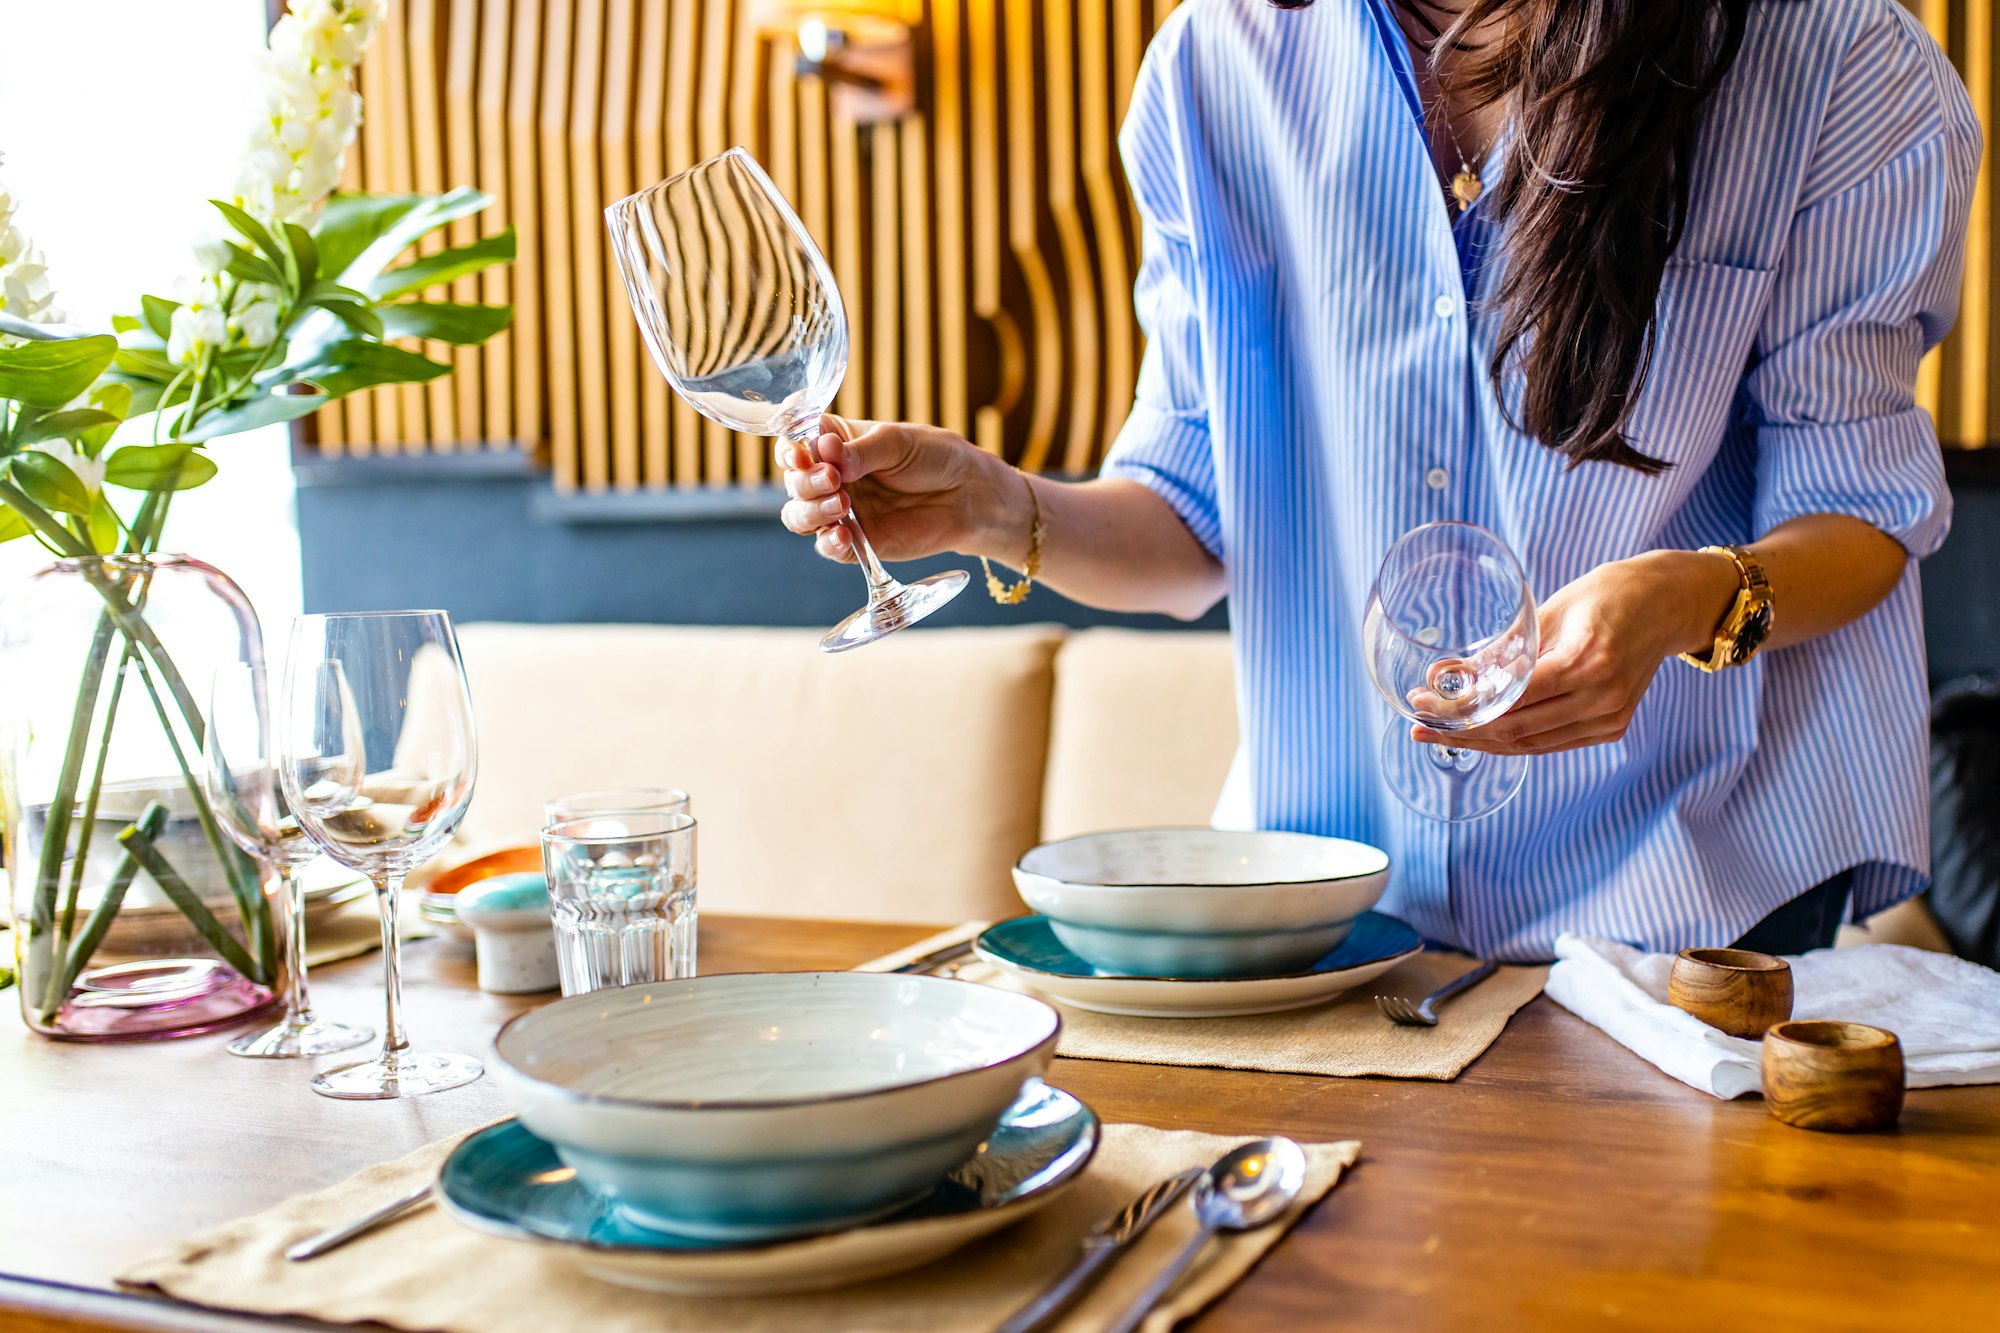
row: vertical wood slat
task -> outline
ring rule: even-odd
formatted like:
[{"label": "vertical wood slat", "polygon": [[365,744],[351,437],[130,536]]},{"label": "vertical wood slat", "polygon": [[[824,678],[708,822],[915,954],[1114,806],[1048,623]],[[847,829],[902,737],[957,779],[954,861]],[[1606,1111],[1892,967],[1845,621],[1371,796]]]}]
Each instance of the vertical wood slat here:
[{"label": "vertical wood slat", "polygon": [[[390,164],[391,112],[388,97],[388,48],[398,41],[396,25],[385,21],[378,31],[372,55],[361,62],[358,82],[364,106],[359,138],[367,188],[374,191],[393,191],[393,171]],[[353,396],[351,410],[358,427],[351,439],[354,452],[362,455],[393,451],[402,437],[400,400],[394,388],[371,389]],[[365,418],[368,428],[365,432],[358,428]]]},{"label": "vertical wood slat", "polygon": [[1961,70],[1974,103],[1989,127],[1972,203],[1965,250],[1965,270],[1976,277],[1964,286],[1956,335],[1959,351],[1956,438],[1963,443],[1983,447],[1991,438],[1990,388],[1992,363],[1994,227],[1992,149],[1996,105],[1993,0],[1969,0],[1963,7],[1964,34],[1960,44]]},{"label": "vertical wood slat", "polygon": [[[513,50],[513,18],[510,0],[482,0],[477,62],[476,125],[477,176],[470,177],[495,196],[501,217],[512,211],[509,187],[508,98]],[[514,329],[508,329],[478,348],[478,378],[483,394],[483,443],[504,445],[517,440],[514,422],[512,365]],[[503,305],[513,302],[514,266],[492,265],[478,276],[478,299],[484,304]],[[519,249],[524,253],[532,247],[533,235],[520,238]]]},{"label": "vertical wood slat", "polygon": [[[667,118],[669,107],[667,78],[669,0],[641,0],[638,41],[632,186],[636,189],[655,183],[667,176]],[[635,369],[640,397],[641,470],[644,484],[655,489],[672,483],[670,444],[672,433],[668,388],[657,367],[646,360]],[[614,321],[621,317],[614,301]]]},{"label": "vertical wood slat", "polygon": [[578,343],[570,229],[568,117],[570,110],[574,12],[569,4],[547,5],[539,125],[542,173],[541,206],[545,287],[548,316],[545,329],[548,429],[552,468],[558,488],[575,489],[585,480],[579,451],[575,368]]},{"label": "vertical wood slat", "polygon": [[626,196],[634,191],[636,61],[660,56],[622,40],[637,28],[635,0],[610,0],[604,56],[606,69],[599,136],[601,187],[595,202],[586,196],[581,202],[578,226],[583,227],[583,214],[592,214],[592,232],[605,251],[604,272],[599,286],[612,290],[603,303],[609,338],[606,350],[608,373],[604,384],[610,407],[608,424],[611,484],[619,492],[637,491],[641,483],[638,333],[635,321],[621,317],[618,276],[602,217],[602,205]]},{"label": "vertical wood slat", "polygon": [[[446,188],[444,162],[446,152],[445,107],[438,78],[442,61],[439,50],[440,0],[408,0],[406,14],[409,51],[408,66],[413,186],[427,195],[440,193]],[[444,376],[422,387],[428,422],[423,438],[430,450],[451,451],[459,437],[454,376]],[[438,342],[413,340],[413,347],[428,358],[452,364],[450,346]],[[423,239],[419,254],[437,254],[450,244],[444,228]],[[426,292],[425,299],[434,299],[438,294]]]},{"label": "vertical wood slat", "polygon": [[[513,383],[512,422],[515,435],[526,446],[539,451],[546,438],[548,415],[545,405],[544,356],[549,343],[544,314],[544,278],[541,257],[547,246],[540,225],[541,172],[540,83],[544,62],[543,0],[514,0],[506,100],[507,131],[506,220],[515,224],[520,247],[510,277],[514,311],[510,330],[504,336],[511,341]],[[570,480],[558,470],[555,484],[565,488]]]},{"label": "vertical wood slat", "polygon": [[599,162],[601,123],[597,115],[606,66],[605,23],[607,0],[576,0],[571,109],[569,119],[569,203],[572,215],[569,250],[574,267],[575,381],[572,397],[577,413],[577,445],[586,490],[607,490],[612,466],[606,382],[606,317],[608,306],[603,251]]},{"label": "vertical wood slat", "polygon": [[[399,194],[415,190],[410,35],[410,0],[388,0],[383,30],[393,38],[383,47],[387,100],[389,189]],[[419,384],[400,384],[384,391],[395,396],[401,431],[391,443],[399,451],[422,452],[431,426],[426,409],[426,387]],[[405,340],[399,344],[410,348],[413,340]]]},{"label": "vertical wood slat", "polygon": [[[446,145],[443,188],[448,190],[457,182],[474,180],[479,176],[477,94],[478,54],[481,35],[478,17],[481,0],[450,0],[445,36]],[[437,353],[455,367],[449,383],[456,422],[455,442],[472,449],[493,436],[493,428],[483,421],[479,350],[437,343]],[[465,305],[479,302],[480,279],[474,274],[451,283],[449,300]],[[456,220],[447,231],[453,248],[476,240],[478,223],[472,217]]]}]

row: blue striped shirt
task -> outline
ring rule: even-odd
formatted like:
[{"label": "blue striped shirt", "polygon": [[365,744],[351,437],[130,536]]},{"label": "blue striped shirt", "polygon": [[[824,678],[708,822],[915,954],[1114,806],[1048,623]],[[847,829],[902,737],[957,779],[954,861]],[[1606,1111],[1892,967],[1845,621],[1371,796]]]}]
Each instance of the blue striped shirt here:
[{"label": "blue striped shirt", "polygon": [[[1359,643],[1367,593],[1385,550],[1410,527],[1447,517],[1486,524],[1517,551],[1539,600],[1596,566],[1653,549],[1747,543],[1796,515],[1837,512],[1868,520],[1922,558],[1944,539],[1950,509],[1933,422],[1913,399],[1919,359],[1952,322],[1981,131],[1962,88],[1937,46],[1893,0],[1769,0],[1754,7],[1744,47],[1701,133],[1689,225],[1659,293],[1656,357],[1630,429],[1638,448],[1673,464],[1658,477],[1595,462],[1578,467],[1510,427],[1486,373],[1497,319],[1480,304],[1504,258],[1504,238],[1478,204],[1454,224],[1430,162],[1410,56],[1384,0],[1325,0],[1304,11],[1277,11],[1260,0],[1189,0],[1164,25],[1147,55],[1121,140],[1145,228],[1136,304],[1149,340],[1133,411],[1103,470],[1154,488],[1227,568],[1250,816],[1258,826],[1357,837],[1388,849],[1398,869],[1383,905],[1434,938],[1503,959],[1547,958],[1559,932],[1582,931],[1659,949],[1727,943],[1788,898],[1852,866],[1855,916],[1866,916],[1921,889],[1928,870],[1926,671],[1914,561],[1883,605],[1843,630],[1709,677],[1677,661],[1662,666],[1622,741],[1534,758],[1521,796],[1488,820],[1452,826],[1412,815],[1383,786],[1375,750],[1389,711],[1371,690]],[[1504,133],[1486,174],[1508,170]]]}]

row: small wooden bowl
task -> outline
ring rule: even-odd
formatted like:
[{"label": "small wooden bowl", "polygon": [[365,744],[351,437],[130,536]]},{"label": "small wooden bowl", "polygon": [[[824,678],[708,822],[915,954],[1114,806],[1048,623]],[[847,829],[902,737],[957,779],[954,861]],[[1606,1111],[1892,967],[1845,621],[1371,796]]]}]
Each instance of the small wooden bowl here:
[{"label": "small wooden bowl", "polygon": [[1887,1128],[1897,1122],[1905,1097],[1905,1064],[1897,1035],[1873,1026],[1838,1021],[1800,1021],[1776,1024],[1765,1035],[1762,1054],[1762,1084],[1769,1114],[1781,1121],[1807,1130],[1858,1132]]},{"label": "small wooden bowl", "polygon": [[1669,1003],[1729,1035],[1751,1039],[1761,1038],[1769,1027],[1791,1017],[1794,987],[1789,963],[1779,957],[1752,951],[1733,949],[1687,949],[1678,954],[1670,975]]}]

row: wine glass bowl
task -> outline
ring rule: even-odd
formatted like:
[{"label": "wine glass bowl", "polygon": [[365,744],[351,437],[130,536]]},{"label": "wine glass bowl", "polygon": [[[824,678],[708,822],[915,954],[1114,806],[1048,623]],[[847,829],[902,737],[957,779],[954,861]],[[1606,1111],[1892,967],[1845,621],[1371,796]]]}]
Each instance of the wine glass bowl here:
[{"label": "wine glass bowl", "polygon": [[[1517,704],[1528,685],[1539,648],[1536,606],[1527,579],[1512,551],[1488,529],[1467,522],[1438,522],[1414,528],[1391,547],[1371,588],[1363,629],[1366,666],[1378,692],[1402,718],[1439,732],[1461,731],[1491,723]],[[1417,744],[1401,721],[1393,718],[1382,740],[1383,769],[1393,794],[1417,812],[1441,820],[1465,821],[1491,814],[1511,799],[1524,781],[1527,761],[1521,756],[1487,755],[1459,747]]]},{"label": "wine glass bowl", "polygon": [[237,1039],[226,1048],[231,1054],[254,1058],[301,1058],[344,1051],[369,1041],[375,1033],[369,1028],[317,1019],[312,1009],[306,975],[303,887],[296,871],[319,856],[319,849],[299,824],[282,789],[277,737],[271,718],[268,675],[264,666],[240,662],[219,667],[214,676],[204,746],[204,780],[209,802],[223,831],[266,872],[266,891],[284,931],[288,984],[285,1015],[275,1027]]},{"label": "wine glass bowl", "polygon": [[411,1052],[401,1016],[399,907],[403,876],[441,850],[470,806],[477,760],[471,706],[455,636],[446,613],[422,611],[302,616],[294,626],[284,699],[282,786],[303,829],[335,862],[367,874],[375,884],[382,918],[386,1006],[383,1050],[375,1059],[322,1072],[312,1086],[326,1096],[361,1099],[389,1098],[443,1090],[477,1079],[484,1067],[470,1056]]},{"label": "wine glass bowl", "polygon": [[[763,436],[783,436],[818,461],[815,440],[847,366],[848,329],[840,294],[823,257],[783,195],[747,151],[735,148],[612,204],[605,212],[611,247],[646,346],[672,389],[702,415],[732,430]],[[958,569],[902,585],[884,571],[855,514],[843,519],[868,587],[868,603],[822,638],[823,651],[837,652],[870,643],[929,615],[962,591],[970,576]]]}]

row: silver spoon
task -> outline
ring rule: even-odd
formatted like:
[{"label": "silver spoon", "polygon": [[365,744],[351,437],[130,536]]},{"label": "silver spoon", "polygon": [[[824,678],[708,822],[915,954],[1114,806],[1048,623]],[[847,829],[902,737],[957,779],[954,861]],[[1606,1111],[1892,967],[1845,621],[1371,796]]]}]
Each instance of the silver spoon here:
[{"label": "silver spoon", "polygon": [[1218,1231],[1249,1231],[1274,1221],[1296,1199],[1304,1184],[1307,1163],[1301,1146],[1288,1138],[1272,1137],[1243,1144],[1218,1159],[1195,1185],[1192,1205],[1200,1228],[1169,1265],[1111,1327],[1108,1333],[1132,1333],[1153,1307],[1171,1290]]}]

